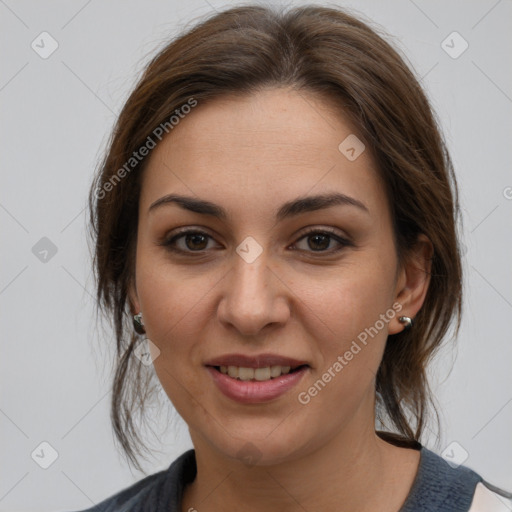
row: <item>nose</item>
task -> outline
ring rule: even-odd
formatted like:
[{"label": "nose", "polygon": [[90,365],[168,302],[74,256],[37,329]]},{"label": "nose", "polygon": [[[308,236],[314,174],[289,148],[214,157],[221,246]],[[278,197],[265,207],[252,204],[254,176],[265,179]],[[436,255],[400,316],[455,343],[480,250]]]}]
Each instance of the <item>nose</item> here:
[{"label": "nose", "polygon": [[290,292],[278,270],[270,268],[265,251],[254,261],[249,263],[237,255],[234,256],[234,262],[231,270],[223,281],[223,295],[218,307],[218,318],[224,325],[236,330],[244,336],[255,336],[268,333],[269,326],[284,325],[290,316],[289,297],[286,295]]}]

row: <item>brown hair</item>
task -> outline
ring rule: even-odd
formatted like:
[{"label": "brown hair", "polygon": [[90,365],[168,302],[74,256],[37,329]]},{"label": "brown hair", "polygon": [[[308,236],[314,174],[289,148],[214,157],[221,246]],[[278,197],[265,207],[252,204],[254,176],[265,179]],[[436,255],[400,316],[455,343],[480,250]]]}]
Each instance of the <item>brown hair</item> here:
[{"label": "brown hair", "polygon": [[457,320],[455,334],[461,326],[462,273],[456,223],[459,217],[457,186],[452,164],[434,114],[418,81],[397,51],[366,23],[340,9],[315,6],[304,6],[281,10],[258,6],[234,7],[212,16],[171,42],[151,60],[124,106],[108,144],[108,149],[92,185],[89,196],[91,235],[94,240],[94,266],[97,283],[97,310],[114,320],[117,351],[111,411],[115,434],[129,460],[140,469],[136,456],[144,446],[133,420],[135,409],[142,413],[147,396],[141,376],[144,369],[132,353],[139,338],[133,332],[130,307],[127,298],[129,284],[134,277],[140,177],[148,158],[135,163],[126,172],[126,163],[154,130],[193,98],[199,105],[222,95],[251,94],[265,87],[289,87],[327,97],[340,104],[358,131],[358,135],[371,150],[385,186],[392,217],[398,260],[401,265],[421,232],[430,239],[434,248],[429,289],[423,306],[416,317],[413,328],[389,337],[376,381],[378,419],[391,422],[390,427],[408,440],[418,440],[424,429],[431,397],[426,377],[426,365],[446,334],[455,315]]}]

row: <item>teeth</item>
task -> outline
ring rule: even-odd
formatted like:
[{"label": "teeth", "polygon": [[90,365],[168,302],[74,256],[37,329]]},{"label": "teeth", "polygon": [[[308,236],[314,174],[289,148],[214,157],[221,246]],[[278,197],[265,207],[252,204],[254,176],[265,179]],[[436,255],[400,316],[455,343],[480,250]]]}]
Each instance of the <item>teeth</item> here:
[{"label": "teeth", "polygon": [[238,367],[238,378],[243,381],[247,381],[253,379],[255,376],[255,370],[251,368]]},{"label": "teeth", "polygon": [[266,367],[262,368],[259,368],[254,370],[254,376],[255,380],[260,381],[269,380],[271,377],[271,371],[270,367]]},{"label": "teeth", "polygon": [[281,366],[277,365],[268,367],[253,369],[255,368],[251,368],[232,366],[220,366],[221,373],[226,374],[233,378],[236,378],[243,381],[248,381],[254,379],[257,381],[263,381],[278,377],[289,373],[291,368],[290,366]]},{"label": "teeth", "polygon": [[281,373],[281,367],[279,366],[274,366],[270,367],[270,376],[273,378],[278,377]]}]

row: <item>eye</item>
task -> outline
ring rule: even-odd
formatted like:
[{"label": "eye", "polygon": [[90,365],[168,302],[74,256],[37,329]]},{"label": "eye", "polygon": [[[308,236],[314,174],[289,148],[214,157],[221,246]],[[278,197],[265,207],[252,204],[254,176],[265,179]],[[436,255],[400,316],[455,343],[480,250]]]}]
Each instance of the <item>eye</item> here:
[{"label": "eye", "polygon": [[[182,231],[168,239],[163,241],[160,245],[162,245],[173,251],[182,253],[189,252],[199,252],[203,251],[207,248],[208,240],[209,239],[213,240],[213,238],[205,232],[197,230],[192,230],[188,229]],[[178,241],[183,243],[177,243]]]},{"label": "eye", "polygon": [[[306,248],[299,248],[300,251],[319,253],[334,253],[339,251],[345,247],[353,245],[350,241],[337,234],[337,232],[329,228],[310,228],[307,232],[303,233],[294,245],[303,240],[307,240]],[[160,242],[159,245],[165,246],[168,250],[179,253],[196,253],[199,255],[205,252],[208,248],[208,242],[213,239],[208,233],[198,230],[186,229],[179,232],[173,236]],[[338,245],[338,247],[329,249],[333,241]]]},{"label": "eye", "polygon": [[[327,228],[321,230],[317,228],[311,228],[297,241],[306,240],[306,249],[298,249],[300,250],[304,250],[308,252],[316,252],[331,253],[338,252],[346,246],[352,245],[351,242],[337,234],[334,230]],[[339,247],[332,249],[328,249],[334,240]]]}]

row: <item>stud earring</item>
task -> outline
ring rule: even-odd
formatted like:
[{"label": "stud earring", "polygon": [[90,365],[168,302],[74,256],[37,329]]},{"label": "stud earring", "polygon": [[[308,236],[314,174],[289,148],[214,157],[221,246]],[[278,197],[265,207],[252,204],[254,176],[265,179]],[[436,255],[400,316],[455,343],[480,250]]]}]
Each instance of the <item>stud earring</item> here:
[{"label": "stud earring", "polygon": [[145,334],[146,330],[145,332],[143,321],[142,318],[142,314],[140,311],[139,313],[133,316],[133,322],[134,330],[139,334]]},{"label": "stud earring", "polygon": [[412,318],[405,316],[401,316],[400,318],[399,316],[399,321],[404,324],[405,324],[404,326],[405,330],[407,330],[411,328],[413,324],[413,322]]}]

